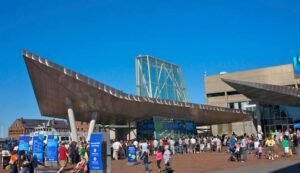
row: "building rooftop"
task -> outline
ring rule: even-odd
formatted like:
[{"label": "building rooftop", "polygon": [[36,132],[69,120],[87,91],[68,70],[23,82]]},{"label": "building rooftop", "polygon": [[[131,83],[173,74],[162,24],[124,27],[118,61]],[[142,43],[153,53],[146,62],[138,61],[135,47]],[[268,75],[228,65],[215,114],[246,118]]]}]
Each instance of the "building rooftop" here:
[{"label": "building rooftop", "polygon": [[171,118],[182,118],[194,120],[197,125],[221,124],[225,123],[251,120],[252,116],[249,112],[245,111],[220,107],[175,101],[158,99],[127,94],[121,91],[71,70],[25,50],[24,49],[23,55],[29,74],[39,107],[41,114],[48,117],[67,118],[67,113],[66,98],[72,101],[76,121],[82,121],[89,122],[91,119],[91,112],[98,112],[100,116],[96,123],[107,124],[125,124],[129,121],[135,121],[141,119],[147,119],[158,115]]},{"label": "building rooftop", "polygon": [[19,118],[21,119],[16,119],[18,120],[22,123],[25,128],[32,128],[43,125],[43,124],[48,125],[49,125],[54,128],[69,128],[69,127],[68,123],[64,120],[48,119],[50,120],[34,119],[29,119]]}]

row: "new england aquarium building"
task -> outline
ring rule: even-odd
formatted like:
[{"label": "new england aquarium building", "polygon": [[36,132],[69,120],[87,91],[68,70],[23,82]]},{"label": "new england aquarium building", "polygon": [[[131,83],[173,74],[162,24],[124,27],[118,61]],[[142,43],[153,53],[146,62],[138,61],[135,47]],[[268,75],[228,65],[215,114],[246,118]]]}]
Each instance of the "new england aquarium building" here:
[{"label": "new england aquarium building", "polygon": [[[175,66],[165,66],[156,60],[156,66],[164,67],[159,70],[149,66],[145,69],[141,67],[142,72],[147,71],[149,76],[145,76],[145,86],[140,89],[145,90],[147,94],[132,95],[119,90],[74,71],[50,61],[40,56],[24,50],[22,54],[27,67],[31,82],[37,101],[41,115],[49,117],[68,119],[70,124],[72,141],[78,141],[76,125],[75,121],[89,122],[88,139],[90,135],[95,129],[95,124],[110,125],[130,125],[130,122],[139,122],[145,120],[152,120],[154,125],[150,128],[157,131],[156,135],[163,135],[163,130],[167,129],[170,135],[173,129],[179,128],[178,133],[193,133],[189,131],[182,131],[183,128],[192,127],[191,124],[200,125],[205,125],[222,124],[235,122],[248,121],[252,119],[252,115],[247,111],[222,107],[191,103],[187,102],[187,97],[185,89],[178,70]],[[153,71],[157,74],[157,78],[150,83],[146,80],[153,78]],[[164,121],[168,121],[167,126],[162,126]],[[164,117],[157,121],[156,117]],[[153,81],[159,82],[156,85]],[[176,123],[170,122],[174,120]],[[146,63],[150,64],[150,61]]]}]

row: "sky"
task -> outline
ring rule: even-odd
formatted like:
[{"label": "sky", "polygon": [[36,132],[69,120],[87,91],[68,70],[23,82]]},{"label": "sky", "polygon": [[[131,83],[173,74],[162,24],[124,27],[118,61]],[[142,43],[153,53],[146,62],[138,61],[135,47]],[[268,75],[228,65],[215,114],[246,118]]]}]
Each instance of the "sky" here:
[{"label": "sky", "polygon": [[134,1],[128,0],[81,0],[40,0],[22,1],[12,0],[6,1],[2,0],[0,8],[0,137],[6,136],[7,130],[16,118],[44,118],[40,114],[26,67],[21,55],[22,49],[26,49],[57,63],[128,93],[135,94],[135,57],[140,54],[147,54],[180,65],[182,71],[190,102],[199,103],[204,103],[204,74],[215,75],[222,71],[233,72],[292,63],[293,56],[300,54],[300,0],[266,0],[262,1],[254,0],[211,0],[207,1],[183,0],[138,0]]}]

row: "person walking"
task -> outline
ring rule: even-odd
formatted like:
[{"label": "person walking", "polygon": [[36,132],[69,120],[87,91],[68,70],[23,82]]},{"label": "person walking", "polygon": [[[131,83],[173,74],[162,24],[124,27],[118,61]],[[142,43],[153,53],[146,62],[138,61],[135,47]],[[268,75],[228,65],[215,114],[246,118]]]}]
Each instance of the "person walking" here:
[{"label": "person walking", "polygon": [[282,146],[284,150],[284,156],[287,157],[289,153],[289,143],[288,138],[285,134],[283,141],[282,142]]},{"label": "person walking", "polygon": [[83,142],[82,141],[81,147],[79,153],[81,160],[84,160],[86,149],[86,144]]},{"label": "person walking", "polygon": [[159,144],[158,140],[156,138],[153,140],[153,145],[155,151],[158,147],[159,145]]},{"label": "person walking", "polygon": [[170,151],[171,149],[172,154],[175,154],[175,140],[172,138],[170,138],[168,142],[169,142],[170,146]]},{"label": "person walking", "polygon": [[165,166],[168,164],[170,164],[171,154],[170,150],[168,149],[167,148],[164,152],[163,157]]},{"label": "person walking", "polygon": [[298,138],[296,133],[295,132],[293,136],[293,140],[294,154],[297,155],[298,155],[298,150],[299,142],[299,138]]},{"label": "person walking", "polygon": [[274,139],[270,134],[268,138],[265,143],[265,144],[267,148],[267,158],[270,160],[274,160],[274,151],[275,141]]},{"label": "person walking", "polygon": [[65,143],[63,143],[59,149],[59,153],[58,151],[59,156],[59,160],[60,170],[59,169],[58,173],[64,172],[65,167],[67,166],[68,158],[67,154],[68,152],[67,148],[65,147]]},{"label": "person walking", "polygon": [[221,152],[222,148],[222,142],[220,138],[221,137],[217,137],[216,139],[217,151],[217,152]]},{"label": "person walking", "polygon": [[183,154],[183,144],[184,146],[183,141],[180,137],[178,141],[179,149],[179,153]]},{"label": "person walking", "polygon": [[157,149],[155,153],[155,154],[157,165],[159,172],[160,173],[161,171],[161,162],[163,157],[163,153],[162,153],[161,149]]},{"label": "person walking", "polygon": [[141,156],[141,160],[143,161],[144,169],[146,173],[149,173],[149,160],[147,151],[144,151]]},{"label": "person walking", "polygon": [[245,161],[243,162],[247,161],[247,145],[248,141],[246,136],[244,136],[246,135],[242,136],[241,145],[241,149],[242,157],[243,155],[242,161]]},{"label": "person walking", "polygon": [[22,168],[20,172],[21,173],[30,173],[30,162],[27,160],[22,163]]},{"label": "person walking", "polygon": [[113,158],[116,160],[120,159],[119,158],[119,152],[122,147],[121,143],[119,141],[115,141],[112,146],[113,150]]},{"label": "person walking", "polygon": [[14,149],[11,153],[10,162],[9,160],[10,169],[10,173],[18,173],[18,167],[17,169],[18,161],[18,157],[16,149],[15,151]]},{"label": "person walking", "polygon": [[235,133],[233,133],[229,140],[229,150],[232,151],[234,150],[235,145],[237,141],[236,136],[235,138]]}]

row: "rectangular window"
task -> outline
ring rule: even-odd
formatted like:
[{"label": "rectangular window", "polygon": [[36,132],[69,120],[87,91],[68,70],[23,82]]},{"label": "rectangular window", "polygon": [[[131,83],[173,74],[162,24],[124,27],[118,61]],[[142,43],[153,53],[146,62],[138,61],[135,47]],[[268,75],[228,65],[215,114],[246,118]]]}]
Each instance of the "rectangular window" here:
[{"label": "rectangular window", "polygon": [[239,104],[240,103],[236,102],[234,104],[234,109],[239,109]]},{"label": "rectangular window", "polygon": [[217,93],[211,93],[207,94],[207,97],[214,97],[225,96],[225,93],[224,92],[221,92]]},{"label": "rectangular window", "polygon": [[235,91],[230,91],[226,93],[228,94],[226,95],[236,95],[241,94],[239,92]]}]

